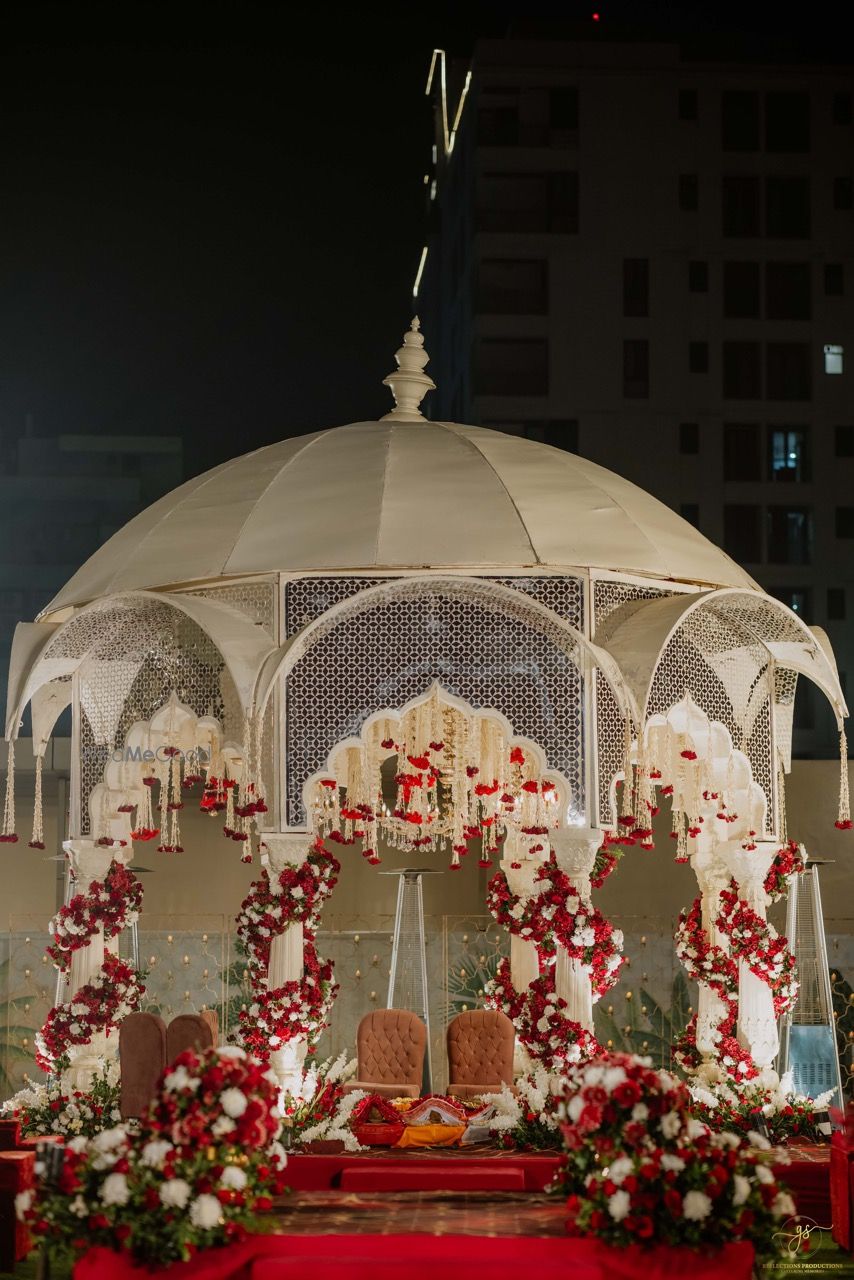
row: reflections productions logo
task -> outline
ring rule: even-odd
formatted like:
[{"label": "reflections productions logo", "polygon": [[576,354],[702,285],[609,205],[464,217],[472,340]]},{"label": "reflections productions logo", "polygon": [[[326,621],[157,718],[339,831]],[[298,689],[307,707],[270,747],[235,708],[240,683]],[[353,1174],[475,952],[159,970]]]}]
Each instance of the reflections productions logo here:
[{"label": "reflections productions logo", "polygon": [[780,1251],[780,1257],[767,1264],[766,1274],[771,1274],[854,1277],[854,1261],[836,1246],[831,1237],[831,1226],[821,1226],[808,1217],[800,1216],[788,1219],[771,1238]]}]

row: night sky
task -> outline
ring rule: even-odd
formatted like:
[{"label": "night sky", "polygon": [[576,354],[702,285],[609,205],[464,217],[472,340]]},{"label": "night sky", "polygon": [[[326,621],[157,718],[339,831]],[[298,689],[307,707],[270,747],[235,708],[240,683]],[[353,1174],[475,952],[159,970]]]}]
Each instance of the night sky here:
[{"label": "night sky", "polygon": [[[386,412],[388,395],[380,385],[409,318],[411,286],[423,238],[423,177],[432,134],[424,84],[433,46],[467,54],[476,34],[501,35],[517,9],[530,17],[533,6],[417,3],[356,9],[333,6],[21,5],[0,46],[0,431],[7,440],[21,432],[30,413],[37,433],[183,434],[189,475],[254,446],[312,429]],[[633,3],[541,5],[536,18],[561,17],[575,32],[604,39],[640,11],[666,35],[722,23],[720,6],[646,5]],[[770,40],[761,6],[729,19],[729,40]],[[799,12],[775,8],[774,38],[799,36]]]}]

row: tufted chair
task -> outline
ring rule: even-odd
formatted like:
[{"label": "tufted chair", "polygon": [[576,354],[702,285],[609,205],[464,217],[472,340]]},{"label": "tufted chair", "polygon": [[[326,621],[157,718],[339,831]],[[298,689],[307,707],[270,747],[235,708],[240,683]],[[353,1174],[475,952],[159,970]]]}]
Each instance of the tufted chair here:
[{"label": "tufted chair", "polygon": [[357,1035],[358,1078],[345,1086],[346,1092],[365,1089],[389,1098],[402,1097],[419,1098],[421,1091],[426,1040],[426,1026],[414,1013],[405,1010],[383,1009],[367,1014],[360,1022]]},{"label": "tufted chair", "polygon": [[119,1026],[119,1056],[121,1076],[120,1111],[123,1119],[140,1117],[146,1109],[154,1094],[156,1083],[167,1062],[167,1033],[165,1024],[159,1016],[144,1012],[129,1014]]},{"label": "tufted chair", "polygon": [[180,1054],[190,1049],[201,1052],[211,1047],[214,1042],[212,1025],[204,1014],[181,1014],[172,1019],[167,1028],[166,1043],[167,1063],[171,1064]]},{"label": "tufted chair", "polygon": [[449,1097],[468,1098],[491,1092],[499,1092],[504,1084],[512,1086],[515,1031],[513,1024],[504,1013],[494,1010],[477,1010],[460,1013],[452,1020],[447,1029],[447,1044],[449,1067]]}]

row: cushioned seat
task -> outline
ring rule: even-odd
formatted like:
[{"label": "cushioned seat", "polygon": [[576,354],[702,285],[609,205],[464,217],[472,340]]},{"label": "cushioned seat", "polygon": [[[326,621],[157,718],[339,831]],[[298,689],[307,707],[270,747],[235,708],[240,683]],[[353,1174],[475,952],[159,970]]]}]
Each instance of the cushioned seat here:
[{"label": "cushioned seat", "polygon": [[470,1098],[500,1091],[506,1084],[512,1087],[515,1032],[513,1024],[505,1014],[496,1010],[475,1010],[461,1013],[452,1020],[447,1029],[447,1045],[449,1068],[448,1094],[453,1097]]},{"label": "cushioned seat", "polygon": [[357,1078],[344,1086],[345,1091],[365,1090],[388,1098],[401,1097],[415,1098],[420,1097],[426,1044],[426,1026],[414,1013],[405,1010],[385,1009],[367,1014],[360,1022],[357,1034]]}]

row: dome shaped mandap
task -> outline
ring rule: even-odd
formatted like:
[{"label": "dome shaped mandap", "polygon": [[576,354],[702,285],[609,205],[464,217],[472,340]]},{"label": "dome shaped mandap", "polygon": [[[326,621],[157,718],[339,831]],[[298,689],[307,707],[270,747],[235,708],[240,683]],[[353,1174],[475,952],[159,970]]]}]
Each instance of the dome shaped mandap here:
[{"label": "dome shaped mandap", "polygon": [[[679,1051],[690,1069],[721,1056],[741,1078],[773,1061],[785,992],[760,977],[729,936],[721,892],[735,880],[741,900],[764,921],[768,881],[785,845],[784,775],[789,766],[795,684],[802,675],[824,690],[841,728],[846,708],[827,638],[761,589],[739,566],[664,505],[611,471],[550,447],[481,428],[424,420],[418,405],[430,387],[422,338],[414,322],[387,380],[397,406],[381,420],[319,431],[251,452],[191,480],[136,517],[86,562],[37,620],[17,627],[10,668],[7,733],[11,743],[29,705],[37,757],[66,707],[73,717],[69,859],[80,896],[131,860],[135,841],[150,839],[164,851],[180,848],[180,808],[194,802],[215,813],[242,858],[264,863],[258,901],[279,893],[278,933],[262,945],[244,917],[255,995],[241,1030],[288,1081],[325,1020],[332,991],[330,968],[316,956],[311,927],[334,874],[334,854],[377,862],[388,848],[417,854],[426,866],[498,865],[489,889],[489,908],[511,932],[510,960],[499,968],[489,999],[513,1015],[519,1036],[534,1056],[557,1065],[589,1048],[593,1002],[617,978],[620,937],[592,906],[590,896],[627,845],[650,846],[652,812],[669,796],[677,860],[693,861],[702,894],[679,945],[685,963],[715,941],[741,972],[741,992],[701,982],[699,1008]],[[115,982],[94,916],[83,940],[63,956],[64,990],[39,1042],[42,1065],[83,1073],[112,1048],[117,1020],[134,1004],[133,974],[123,973],[125,999],[75,1035],[68,1032],[69,999],[83,987]],[[555,887],[576,907],[553,921],[545,903]],[[14,770],[10,767],[3,839],[14,838]],[[850,823],[844,784],[838,823]]]}]

